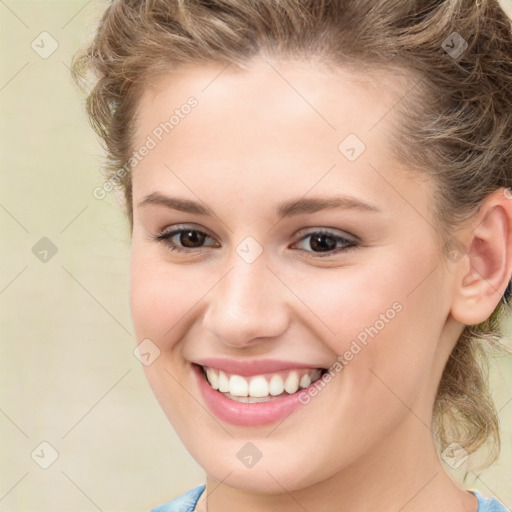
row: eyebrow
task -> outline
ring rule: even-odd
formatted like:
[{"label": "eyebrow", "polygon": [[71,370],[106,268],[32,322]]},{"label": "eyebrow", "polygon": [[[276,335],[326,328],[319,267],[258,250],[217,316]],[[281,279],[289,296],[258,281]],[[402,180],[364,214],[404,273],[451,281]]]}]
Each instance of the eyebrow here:
[{"label": "eyebrow", "polygon": [[[334,196],[322,196],[289,200],[281,203],[277,206],[276,213],[279,219],[307,213],[313,213],[324,210],[337,208],[348,209],[353,209],[372,212],[381,213],[380,209],[373,205],[351,196],[343,195],[336,195]],[[139,207],[144,207],[148,205],[158,205],[184,212],[194,214],[210,216],[215,216],[211,209],[197,202],[191,200],[168,196],[155,192],[145,197],[139,204]]]}]

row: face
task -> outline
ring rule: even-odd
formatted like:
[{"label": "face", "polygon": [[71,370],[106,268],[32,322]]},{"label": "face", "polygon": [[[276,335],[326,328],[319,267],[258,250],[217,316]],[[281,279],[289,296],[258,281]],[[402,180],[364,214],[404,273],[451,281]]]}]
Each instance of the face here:
[{"label": "face", "polygon": [[[349,71],[328,69],[312,63],[253,61],[246,72],[219,65],[189,65],[154,83],[141,99],[133,150],[146,146],[133,170],[133,230],[131,272],[131,307],[137,342],[149,343],[152,363],[143,367],[157,399],[189,452],[211,477],[234,487],[267,493],[301,489],[371,461],[382,454],[393,458],[405,436],[421,438],[429,421],[435,392],[449,348],[446,320],[449,309],[449,282],[433,230],[433,186],[429,179],[412,173],[392,155],[392,123],[398,114],[393,107],[407,85],[389,74],[371,83]],[[286,403],[300,395],[302,403],[280,413],[275,404],[240,404],[213,390],[203,394],[204,381],[195,364],[209,358],[220,358],[234,364],[232,374],[237,374],[240,362],[269,360],[331,370],[319,382],[289,395]],[[340,199],[328,208],[315,206],[317,200]],[[183,208],[184,201],[196,203],[207,212]],[[238,408],[232,416],[224,414],[228,402]],[[244,462],[248,454],[259,460],[251,465]],[[170,198],[182,200],[180,208]]]}]

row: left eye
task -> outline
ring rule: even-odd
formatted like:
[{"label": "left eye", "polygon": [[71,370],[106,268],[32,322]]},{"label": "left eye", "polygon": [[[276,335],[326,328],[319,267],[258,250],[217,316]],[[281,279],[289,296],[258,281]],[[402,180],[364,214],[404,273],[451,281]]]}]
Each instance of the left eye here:
[{"label": "left eye", "polygon": [[[330,256],[339,253],[341,250],[346,251],[357,246],[357,242],[343,237],[327,230],[319,230],[307,234],[300,239],[299,243],[309,238],[309,247],[313,249],[318,249],[322,253],[327,253],[325,254],[320,254],[316,251],[312,251],[315,256],[323,257],[324,256]],[[342,246],[335,250],[338,244]]]},{"label": "left eye", "polygon": [[[334,255],[342,250],[346,251],[357,246],[357,242],[343,237],[327,230],[317,230],[309,233],[300,238],[294,245],[302,244],[306,239],[310,238],[309,246],[312,250],[301,249],[320,257]],[[162,243],[172,251],[181,252],[189,252],[194,250],[203,248],[202,245],[207,238],[212,238],[206,233],[196,229],[186,228],[179,228],[169,231],[165,231],[151,238]],[[214,242],[213,247],[220,246]]]}]

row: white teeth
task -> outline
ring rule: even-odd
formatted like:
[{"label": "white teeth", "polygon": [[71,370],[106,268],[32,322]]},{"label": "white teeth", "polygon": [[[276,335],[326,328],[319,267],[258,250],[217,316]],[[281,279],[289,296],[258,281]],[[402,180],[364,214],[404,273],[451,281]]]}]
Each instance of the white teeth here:
[{"label": "white teeth", "polygon": [[236,375],[232,375],[229,380],[229,393],[234,396],[248,396],[249,392],[249,385],[246,379],[240,376]]},{"label": "white teeth", "polygon": [[206,368],[206,370],[207,378],[211,385],[213,389],[217,390],[219,387],[219,379],[214,371],[210,368]]},{"label": "white teeth", "polygon": [[248,395],[258,398],[267,396],[269,391],[269,386],[266,380],[263,376],[257,376],[252,378],[249,385],[249,390]]},{"label": "white teeth", "polygon": [[293,371],[288,375],[284,383],[284,388],[286,392],[290,394],[294,393],[298,390],[299,384],[299,380],[297,372]]},{"label": "white teeth", "polygon": [[278,375],[274,375],[271,379],[269,385],[269,392],[272,396],[276,396],[282,394],[284,391],[284,383],[282,377]]},{"label": "white teeth", "polygon": [[218,385],[218,390],[221,392],[229,392],[229,380],[225,373],[221,371],[219,372]]},{"label": "white teeth", "polygon": [[308,375],[306,374],[302,376],[299,386],[302,388],[304,388],[308,387],[311,383],[311,377]]},{"label": "white teeth", "polygon": [[281,374],[273,374],[269,381],[262,375],[246,378],[239,375],[227,375],[225,372],[211,368],[205,368],[206,373],[206,377],[212,388],[217,390],[222,393],[228,393],[234,397],[240,397],[242,401],[249,403],[268,400],[274,397],[281,395],[285,392],[289,394],[297,393],[298,389],[302,389],[307,387],[321,376],[321,370],[304,370],[304,372],[295,370],[290,371],[284,380]]}]

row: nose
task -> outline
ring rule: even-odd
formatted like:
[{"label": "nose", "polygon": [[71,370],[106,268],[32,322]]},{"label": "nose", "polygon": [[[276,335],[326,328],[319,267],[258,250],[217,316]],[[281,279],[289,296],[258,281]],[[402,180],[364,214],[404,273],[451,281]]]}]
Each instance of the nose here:
[{"label": "nose", "polygon": [[287,329],[289,321],[288,301],[292,294],[269,267],[263,254],[252,263],[248,263],[236,254],[231,260],[229,270],[215,287],[211,290],[207,308],[203,318],[203,326],[207,329],[221,342],[234,348],[242,348],[262,343],[262,338],[271,343],[273,338],[279,337]]}]

